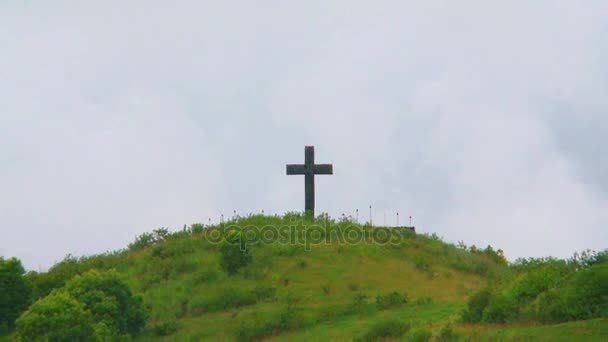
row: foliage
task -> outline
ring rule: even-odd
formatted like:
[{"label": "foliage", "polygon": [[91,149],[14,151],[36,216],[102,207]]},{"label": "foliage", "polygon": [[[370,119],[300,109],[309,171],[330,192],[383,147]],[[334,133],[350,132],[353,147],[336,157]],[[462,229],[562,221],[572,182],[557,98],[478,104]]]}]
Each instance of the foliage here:
[{"label": "foliage", "polygon": [[24,313],[16,320],[17,334],[20,340],[27,341],[87,341],[92,339],[94,335],[93,318],[90,312],[86,309],[84,304],[78,301],[64,291],[55,291],[48,296],[36,302]]},{"label": "foliage", "polygon": [[468,301],[466,310],[462,313],[462,320],[465,322],[480,322],[483,314],[483,312],[489,303],[491,298],[491,290],[487,288],[480,291],[471,297]]},{"label": "foliage", "polygon": [[597,252],[586,251],[567,260],[552,258],[537,258],[519,259],[511,266],[518,274],[515,278],[502,284],[492,293],[487,289],[481,291],[470,298],[467,309],[462,313],[462,321],[469,322],[505,323],[515,321],[562,322],[608,316],[608,278],[608,262],[605,252]]},{"label": "foliage", "polygon": [[230,275],[236,274],[238,270],[246,266],[253,260],[248,247],[244,241],[235,236],[233,237],[228,237],[226,242],[222,244],[220,249],[221,259],[220,266]]},{"label": "foliage", "polygon": [[509,294],[498,293],[493,296],[485,309],[484,309],[481,320],[482,322],[491,323],[505,323],[516,319],[520,308],[517,304]]},{"label": "foliage", "polygon": [[378,295],[376,298],[376,303],[380,309],[385,309],[394,308],[402,306],[407,303],[408,297],[406,293],[402,294],[395,291],[392,292],[385,295]]},{"label": "foliage", "polygon": [[[525,332],[525,340],[539,340],[551,335],[549,329],[532,330],[537,321],[552,322],[602,316],[606,306],[600,284],[607,282],[596,264],[604,263],[598,253],[586,253],[548,266],[546,261],[529,264],[527,268],[504,264],[499,252],[492,248],[460,247],[444,242],[437,236],[420,234],[396,228],[397,240],[388,245],[373,243],[344,244],[335,242],[316,245],[307,253],[303,242],[290,242],[290,230],[277,241],[260,245],[248,252],[254,256],[250,263],[230,275],[222,270],[222,246],[210,241],[207,236],[223,226],[193,226],[177,232],[158,235],[159,241],[150,242],[144,247],[85,257],[68,257],[45,272],[29,272],[24,277],[32,287],[34,298],[43,298],[51,292],[66,292],[75,302],[80,302],[64,289],[59,291],[72,278],[94,269],[101,271],[114,269],[133,291],[141,296],[151,324],[142,334],[133,338],[138,341],[171,339],[179,341],[277,338],[281,340],[309,339],[314,340],[349,340],[362,336],[378,322],[398,317],[401,321],[415,323],[416,328],[395,339],[428,338],[433,330],[436,340],[450,340],[457,333],[465,339],[479,332],[483,336],[502,329]],[[507,320],[508,325],[457,324],[453,329],[444,326],[464,307],[469,310],[465,297],[485,287],[493,289],[479,311],[477,321]],[[119,336],[114,325],[103,323],[118,305],[102,290],[98,295],[107,314],[96,323],[93,313],[82,303],[91,318],[89,340],[114,340],[130,336]],[[298,224],[300,213],[288,217],[255,215],[236,217],[225,223],[237,227],[272,225],[279,228]],[[608,320],[600,319],[550,326],[553,330],[565,326],[581,340],[607,335]],[[415,296],[414,305],[403,305],[403,301],[387,299],[392,289],[403,289]],[[353,222],[322,218],[343,232],[349,225],[361,228],[367,238],[372,229]],[[413,266],[420,260],[431,266],[439,277],[427,278]],[[393,310],[385,311],[375,297],[381,293],[380,303]],[[331,284],[327,294],[322,293],[325,284]],[[507,314],[512,306],[514,318]],[[375,295],[367,299],[364,293]]]},{"label": "foliage", "polygon": [[154,324],[150,329],[153,335],[158,337],[171,335],[171,334],[175,333],[178,329],[178,325],[177,321],[173,320],[170,320],[170,321],[159,323]]},{"label": "foliage", "polygon": [[401,321],[397,319],[387,319],[374,323],[369,329],[361,338],[362,341],[374,341],[379,339],[390,338],[397,338],[403,336],[406,332],[410,330],[410,324]]},{"label": "foliage", "polygon": [[80,276],[76,276],[66,284],[65,289],[73,298],[84,304],[86,309],[90,311],[93,317],[96,322],[102,322],[108,327],[116,331],[120,334],[136,334],[144,327],[146,320],[146,316],[143,307],[142,297],[134,296],[129,288],[120,278],[116,271],[111,271],[101,272],[96,270],[92,270]]},{"label": "foliage", "polygon": [[128,245],[129,250],[139,250],[153,245],[164,240],[169,234],[168,228],[161,227],[161,228],[156,229],[151,232],[147,232],[143,233],[135,238],[134,242]]},{"label": "foliage", "polygon": [[4,259],[0,256],[0,328],[4,327],[10,330],[14,328],[15,319],[27,308],[30,303],[31,290],[29,285],[24,277],[25,271],[20,260],[13,258]]},{"label": "foliage", "polygon": [[608,277],[608,263],[603,263],[599,264],[592,264],[592,266],[577,273],[565,286],[549,290],[540,297],[538,307],[538,318],[543,322],[563,322],[573,320],[578,320],[589,319],[597,317],[608,317]]}]

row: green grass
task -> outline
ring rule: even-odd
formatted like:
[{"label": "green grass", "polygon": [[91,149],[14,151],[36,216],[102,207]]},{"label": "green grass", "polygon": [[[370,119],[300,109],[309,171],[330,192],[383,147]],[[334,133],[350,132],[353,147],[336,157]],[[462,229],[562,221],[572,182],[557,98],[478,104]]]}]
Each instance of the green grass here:
[{"label": "green grass", "polygon": [[[397,245],[324,243],[312,246],[309,252],[303,244],[291,245],[277,242],[250,247],[254,261],[235,275],[229,276],[221,269],[219,247],[205,239],[208,229],[194,234],[183,232],[172,234],[162,241],[148,247],[65,261],[39,277],[62,273],[66,277],[94,268],[108,269],[115,268],[136,293],[142,295],[149,314],[147,329],[134,340],[149,341],[237,340],[238,332],[249,333],[259,330],[258,336],[268,340],[286,341],[351,340],[363,336],[373,325],[389,318],[406,322],[414,329],[428,329],[435,336],[449,324],[458,335],[476,340],[562,340],[571,339],[598,340],[608,335],[608,323],[605,319],[545,326],[517,326],[464,325],[457,321],[470,295],[491,283],[511,276],[512,269],[483,254],[466,251],[428,235],[403,234]],[[294,213],[282,217],[255,216],[227,222],[242,227],[253,225],[260,227],[267,225],[286,226],[301,218]],[[387,309],[376,306],[376,296],[394,292],[407,293],[409,300],[405,305]],[[262,299],[255,297],[260,289],[274,288],[272,296]],[[343,231],[349,223],[332,222]],[[163,327],[168,327],[166,336],[156,336]]]}]

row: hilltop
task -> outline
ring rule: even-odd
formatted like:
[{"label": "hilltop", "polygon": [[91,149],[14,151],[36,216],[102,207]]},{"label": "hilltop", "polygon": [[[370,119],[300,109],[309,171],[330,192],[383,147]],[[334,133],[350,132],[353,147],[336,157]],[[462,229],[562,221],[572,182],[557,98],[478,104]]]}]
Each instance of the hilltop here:
[{"label": "hilltop", "polygon": [[[141,235],[124,250],[77,258],[69,256],[43,273],[29,272],[24,276],[32,290],[32,302],[63,286],[75,276],[93,270],[114,270],[135,295],[141,296],[147,317],[146,327],[133,338],[142,341],[153,340],[190,341],[207,340],[364,340],[386,337],[407,340],[424,340],[493,339],[600,340],[608,335],[608,301],[604,284],[608,283],[605,253],[586,253],[570,260],[548,259],[528,259],[509,264],[500,250],[446,243],[437,235],[417,234],[407,228],[368,227],[348,220],[318,219],[311,222],[295,212],[281,216],[259,216],[239,217],[218,225],[193,224],[173,234],[163,228]],[[583,300],[584,307],[564,313],[561,307],[552,306],[554,302],[567,303]],[[584,281],[590,292],[572,293],[571,288]]]}]

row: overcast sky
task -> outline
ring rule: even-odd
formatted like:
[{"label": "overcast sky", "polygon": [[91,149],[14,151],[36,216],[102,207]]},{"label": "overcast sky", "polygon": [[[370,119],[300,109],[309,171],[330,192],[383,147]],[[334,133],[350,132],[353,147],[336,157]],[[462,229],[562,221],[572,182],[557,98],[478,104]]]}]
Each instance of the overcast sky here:
[{"label": "overcast sky", "polygon": [[68,254],[82,255],[123,248],[138,234],[163,226],[178,230],[183,224],[218,219],[220,214],[256,212],[279,213],[304,208],[303,176],[285,176],[285,163],[303,163],[305,144],[315,144],[317,162],[334,162],[334,176],[317,176],[317,211],[338,215],[361,209],[361,219],[368,220],[367,206],[374,205],[374,222],[394,224],[397,210],[403,223],[410,214],[419,232],[435,232],[449,241],[502,248],[510,259],[525,256],[570,256],[575,250],[608,248],[608,159],[605,149],[608,138],[608,1],[588,1],[259,1],[7,1],[0,2],[0,255],[20,257],[28,269],[45,269]]}]

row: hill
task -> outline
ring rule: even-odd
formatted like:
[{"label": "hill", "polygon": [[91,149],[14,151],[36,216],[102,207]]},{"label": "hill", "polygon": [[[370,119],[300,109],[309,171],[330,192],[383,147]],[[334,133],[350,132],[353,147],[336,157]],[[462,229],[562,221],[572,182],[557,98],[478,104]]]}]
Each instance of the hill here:
[{"label": "hill", "polygon": [[[174,234],[162,228],[140,236],[124,250],[79,258],[69,256],[44,273],[29,272],[24,276],[32,290],[31,303],[64,286],[74,276],[93,270],[114,270],[136,295],[142,296],[148,324],[133,340],[186,341],[211,340],[371,340],[382,337],[407,340],[486,340],[492,339],[503,340],[601,340],[608,335],[608,299],[606,295],[606,253],[587,253],[568,260],[549,259],[528,259],[509,264],[499,250],[446,243],[436,235],[417,234],[406,228],[369,227],[346,220],[337,221],[322,217],[312,222],[298,214],[290,213],[283,216],[259,216],[239,217],[220,225],[208,226],[193,224]],[[581,310],[564,311],[552,304],[583,300]],[[572,293],[571,288],[583,281],[589,288],[588,293]]]}]

